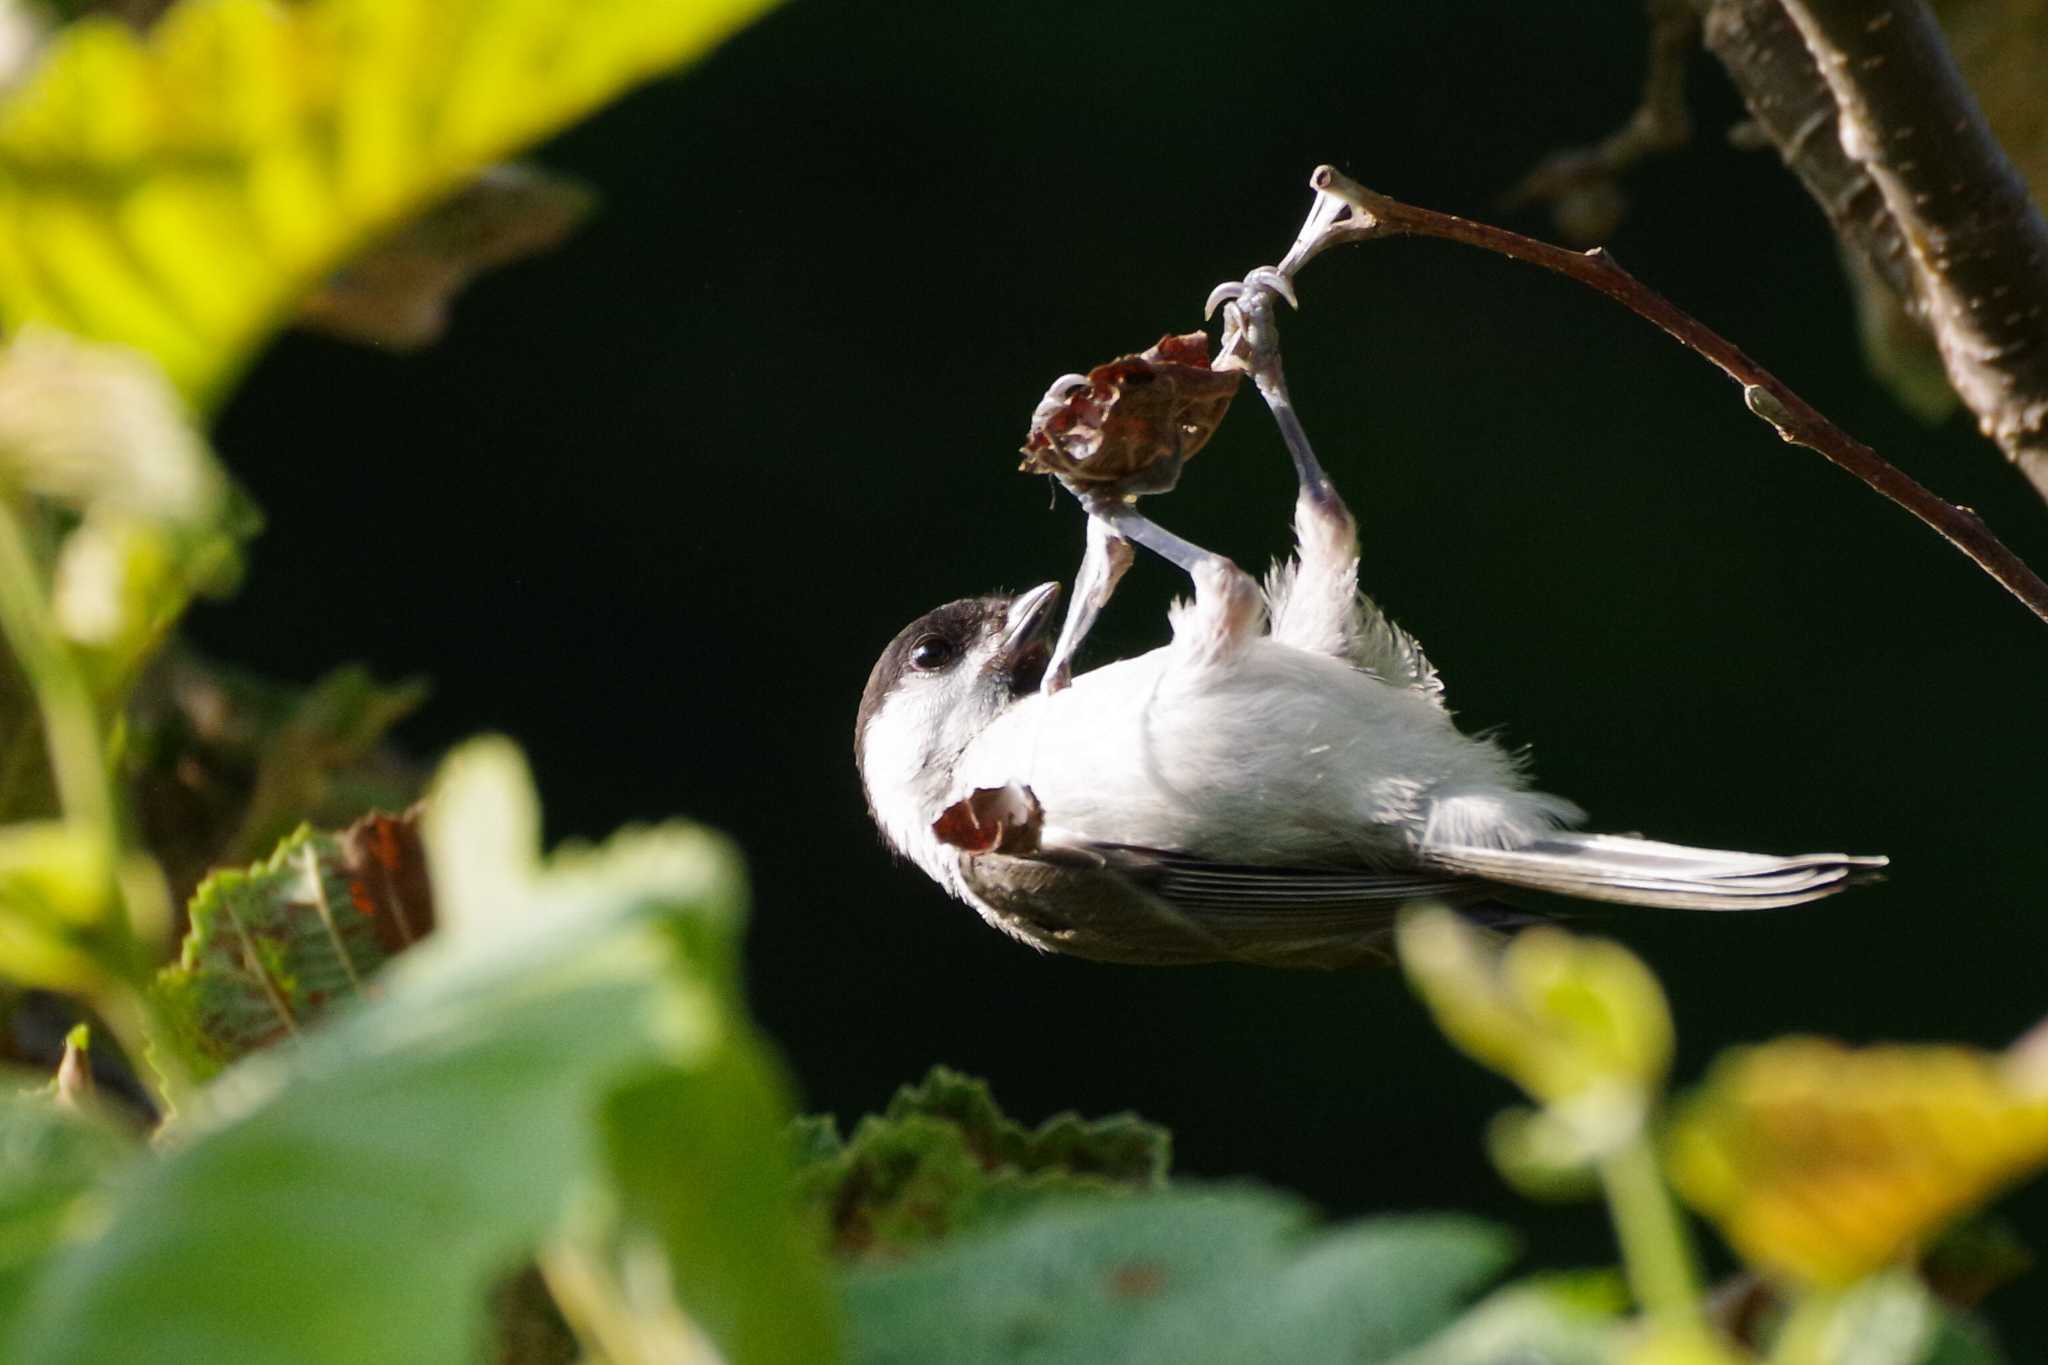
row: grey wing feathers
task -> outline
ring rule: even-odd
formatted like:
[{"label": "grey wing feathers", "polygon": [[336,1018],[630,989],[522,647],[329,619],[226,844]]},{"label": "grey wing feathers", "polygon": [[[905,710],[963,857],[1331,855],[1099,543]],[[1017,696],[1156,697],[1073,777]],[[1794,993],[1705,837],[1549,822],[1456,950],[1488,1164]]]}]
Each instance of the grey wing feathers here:
[{"label": "grey wing feathers", "polygon": [[[1485,892],[1481,884],[1452,875],[1423,872],[1388,874],[1327,869],[1273,869],[1216,864],[1180,855],[1118,845],[1087,844],[1045,849],[1032,855],[963,855],[964,881],[978,909],[997,927],[1040,947],[1098,960],[1159,965],[1230,961],[1296,968],[1345,968],[1385,961],[1396,910],[1405,901],[1429,897],[1463,902]],[[1477,906],[1468,912],[1489,923],[1503,922]]]},{"label": "grey wing feathers", "polygon": [[1426,848],[1426,859],[1443,869],[1505,885],[1547,891],[1578,898],[1655,907],[1706,910],[1750,910],[1796,905],[1829,895],[1867,878],[1886,865],[1886,858],[1832,853],[1780,856],[1695,848],[1623,836],[1555,834],[1513,850],[1459,846]]},{"label": "grey wing feathers", "polygon": [[1270,867],[1214,863],[1180,854],[1125,848],[1103,849],[1109,865],[1137,879],[1148,891],[1178,908],[1275,914],[1340,913],[1364,909],[1384,909],[1413,900],[1470,896],[1475,889],[1472,879],[1420,870],[1387,871],[1305,867]]},{"label": "grey wing feathers", "polygon": [[1277,966],[1339,967],[1387,961],[1396,911],[1404,904],[1431,899],[1455,904],[1482,922],[1502,926],[1529,920],[1503,907],[1471,905],[1486,889],[1470,878],[1418,870],[1392,871],[1304,867],[1269,867],[1214,863],[1184,855],[1132,848],[1100,848],[1107,865],[1220,948],[1231,959]]}]

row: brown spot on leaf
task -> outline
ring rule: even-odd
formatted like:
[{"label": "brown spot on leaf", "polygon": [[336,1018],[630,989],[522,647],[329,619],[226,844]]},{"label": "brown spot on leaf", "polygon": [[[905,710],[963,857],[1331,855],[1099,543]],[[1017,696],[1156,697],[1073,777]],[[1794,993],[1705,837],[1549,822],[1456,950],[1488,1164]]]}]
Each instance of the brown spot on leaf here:
[{"label": "brown spot on leaf", "polygon": [[1157,1263],[1140,1261],[1117,1266],[1110,1273],[1108,1289],[1113,1297],[1125,1299],[1143,1299],[1155,1297],[1165,1289],[1167,1282],[1166,1270]]},{"label": "brown spot on leaf", "polygon": [[390,951],[402,950],[426,934],[434,924],[434,906],[425,857],[419,834],[415,809],[398,816],[373,811],[339,834],[340,868],[348,878],[349,899],[358,913],[376,920],[378,937]]}]

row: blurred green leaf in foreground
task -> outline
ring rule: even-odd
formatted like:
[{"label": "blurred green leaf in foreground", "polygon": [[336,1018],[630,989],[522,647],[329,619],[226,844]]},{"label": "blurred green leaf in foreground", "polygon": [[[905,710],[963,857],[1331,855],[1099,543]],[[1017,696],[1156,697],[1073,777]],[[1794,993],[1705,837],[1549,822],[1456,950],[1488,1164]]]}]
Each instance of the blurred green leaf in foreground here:
[{"label": "blurred green leaf in foreground", "polygon": [[[166,1365],[474,1362],[483,1335],[486,1288],[536,1250],[568,1245],[580,1263],[645,1298],[650,1266],[734,1361],[812,1363],[833,1356],[829,1297],[787,1205],[780,1082],[738,1007],[734,975],[743,896],[736,859],[716,837],[684,825],[625,832],[599,849],[569,849],[543,864],[530,841],[538,822],[523,765],[509,744],[485,741],[457,753],[439,778],[425,840],[447,913],[434,936],[388,965],[375,992],[292,1043],[255,1055],[211,1085],[161,1156],[135,1155],[102,1187],[100,1216],[53,1238],[40,1264],[0,1279],[18,1309],[0,1331],[0,1359],[49,1364],[145,1360]],[[653,1095],[668,1127],[620,1124]]]},{"label": "blurred green leaf in foreground", "polygon": [[855,1272],[846,1290],[856,1336],[851,1359],[864,1365],[993,1365],[1116,1362],[1120,1365],[1241,1365],[1252,1360],[1311,1365],[1366,1365],[1393,1360],[1441,1329],[1512,1256],[1509,1238],[1484,1224],[1453,1217],[1383,1219],[1326,1231],[1313,1230],[1306,1210],[1291,1198],[1253,1190],[1188,1190],[1130,1200],[1056,1204],[902,1265]]},{"label": "blurred green leaf in foreground", "polygon": [[505,157],[645,79],[701,53],[765,7],[761,0],[579,0],[578,4],[394,0],[184,0],[141,37],[118,19],[85,18],[58,34],[37,68],[0,108],[0,317],[11,329],[33,319],[147,351],[200,406],[211,406],[267,334],[287,321],[303,296],[350,256]]}]

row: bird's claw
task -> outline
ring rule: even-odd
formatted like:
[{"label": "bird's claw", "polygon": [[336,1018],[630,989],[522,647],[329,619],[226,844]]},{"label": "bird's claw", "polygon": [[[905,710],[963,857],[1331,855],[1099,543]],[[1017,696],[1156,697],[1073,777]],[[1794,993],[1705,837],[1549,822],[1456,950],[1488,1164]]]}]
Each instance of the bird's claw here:
[{"label": "bird's claw", "polygon": [[1263,266],[1253,270],[1241,281],[1226,282],[1217,286],[1204,303],[1204,321],[1211,319],[1219,306],[1241,300],[1254,290],[1265,290],[1277,295],[1298,311],[1299,303],[1289,274],[1277,267]]},{"label": "bird's claw", "polygon": [[1255,269],[1247,275],[1244,283],[1247,288],[1262,287],[1284,299],[1292,309],[1299,311],[1299,304],[1289,274],[1275,267],[1266,266]]},{"label": "bird's claw", "polygon": [[1032,424],[1034,429],[1060,407],[1074,390],[1088,386],[1089,381],[1086,376],[1070,373],[1060,377],[1052,383],[1034,410]]},{"label": "bird's claw", "polygon": [[1213,289],[1205,302],[1203,316],[1205,322],[1212,319],[1218,306],[1237,300],[1245,291],[1246,285],[1241,282],[1232,281],[1220,284]]}]

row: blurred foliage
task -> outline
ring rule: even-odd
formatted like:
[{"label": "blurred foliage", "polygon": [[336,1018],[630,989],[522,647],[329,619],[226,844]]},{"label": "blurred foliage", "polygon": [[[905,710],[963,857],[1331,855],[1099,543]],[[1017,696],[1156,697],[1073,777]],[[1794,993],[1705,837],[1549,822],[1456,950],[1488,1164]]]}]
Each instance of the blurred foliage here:
[{"label": "blurred foliage", "polygon": [[423,682],[380,683],[359,666],[345,665],[304,687],[281,684],[173,647],[143,675],[126,718],[123,770],[133,787],[142,834],[180,901],[189,898],[209,868],[250,862],[267,855],[278,840],[301,822],[329,829],[347,824],[368,809],[403,809],[418,797],[426,776],[423,768],[386,742],[390,728],[415,710],[427,693]]},{"label": "blurred foliage", "polygon": [[15,980],[54,990],[89,991],[100,982],[102,955],[121,952],[120,945],[105,942],[106,850],[91,834],[59,821],[34,821],[0,827],[0,954]]},{"label": "blurred foliage", "polygon": [[[161,1157],[139,1158],[103,1191],[104,1213],[84,1236],[49,1243],[4,1337],[3,1358],[40,1361],[467,1361],[475,1358],[485,1287],[518,1256],[562,1235],[573,1212],[599,1258],[632,1252],[678,1268],[701,1259],[681,1223],[708,1220],[723,1244],[755,1251],[727,1262],[764,1278],[694,1276],[684,1292],[719,1337],[744,1344],[741,1360],[817,1361],[830,1353],[828,1302],[781,1191],[776,1098],[745,1020],[732,1011],[741,892],[736,860],[712,836],[680,825],[623,834],[602,848],[570,850],[543,864],[494,818],[503,807],[531,802],[517,754],[500,742],[465,748],[444,769],[427,835],[430,859],[498,860],[517,892],[512,902],[454,907],[441,933],[389,966],[374,997],[289,1047],[252,1058],[211,1087]],[[652,1085],[688,1086],[688,1124],[660,1144],[672,1150],[705,1133],[725,1164],[714,1172],[676,1161],[650,1170],[644,1148],[614,1141],[615,1116]]]},{"label": "blurred foliage", "polygon": [[306,0],[184,0],[141,36],[119,20],[86,17],[54,38],[37,69],[0,109],[0,315],[11,327],[36,319],[149,352],[181,390],[210,407],[266,335],[283,323],[311,287],[350,254],[498,161],[636,83],[699,53],[763,7],[760,0],[700,0],[684,5],[601,0],[570,6],[486,0]]},{"label": "blurred foliage", "polygon": [[102,1114],[60,1103],[52,1092],[28,1087],[27,1076],[0,1076],[0,1324],[14,1320],[36,1270],[49,1248],[78,1235],[95,1220],[99,1188],[108,1173],[128,1161],[140,1147],[139,1139]]},{"label": "blurred foliage", "polygon": [[[1405,915],[1398,932],[1402,965],[1450,1038],[1472,1056],[1522,1084],[1542,1108],[1505,1114],[1492,1133],[1493,1156],[1514,1183],[1546,1193],[1601,1187],[1610,1203],[1631,1285],[1645,1313],[1628,1361],[1742,1362],[1755,1350],[1774,1365],[1918,1365],[1922,1362],[1992,1362],[2001,1358],[1985,1336],[1936,1294],[1955,1286],[1967,1307],[2025,1255],[1997,1237],[1959,1239],[1948,1269],[1919,1274],[1918,1257],[1944,1225],[2006,1185],[2048,1164],[2048,1087],[2040,1083],[2038,1039],[2025,1040],[2004,1057],[1936,1046],[1851,1049],[1819,1039],[1788,1039],[1727,1054],[1668,1122],[1661,1121],[1662,1083],[1672,1049],[1670,1017],[1649,970],[1619,945],[1574,937],[1552,927],[1528,931],[1503,948],[1445,910]],[[1648,1136],[1657,1127],[1676,1189],[1720,1225],[1737,1253],[1772,1277],[1759,1337],[1756,1310],[1709,1313],[1693,1275],[1689,1236],[1671,1206]]]},{"label": "blurred foliage", "polygon": [[965,1239],[903,1265],[856,1270],[846,1281],[855,1362],[1121,1362],[1125,1365],[1238,1365],[1248,1360],[1364,1365],[1393,1359],[1449,1323],[1467,1297],[1502,1268],[1510,1256],[1510,1240],[1496,1229],[1458,1218],[1385,1219],[1314,1233],[1303,1208],[1292,1199],[1254,1190],[1179,1191],[1126,1201],[1058,1204],[1033,1211],[987,1235]]},{"label": "blurred foliage", "polygon": [[[231,487],[180,398],[148,358],[122,347],[89,343],[34,325],[11,337],[0,357],[0,486],[22,501],[27,558],[47,581],[49,628],[72,652],[83,683],[106,713],[117,709],[142,666],[195,595],[231,589],[239,573],[238,543],[254,530],[254,516]],[[34,726],[10,728],[9,747],[34,742]],[[0,754],[10,768],[24,761]]]},{"label": "blurred foliage", "polygon": [[578,184],[529,166],[511,164],[487,168],[478,178],[353,256],[303,301],[294,320],[299,326],[394,350],[415,350],[435,342],[446,331],[451,298],[478,273],[551,249],[571,233],[593,209],[593,194]]},{"label": "blurred foliage", "polygon": [[1792,1038],[1732,1052],[1721,1059],[1679,1116],[1670,1137],[1670,1161],[1679,1190],[1717,1221],[1745,1259],[1785,1276],[1818,1285],[1847,1285],[1912,1255],[1949,1220],[2021,1175],[2048,1164],[2048,1092],[2023,1090],[2006,1075],[2001,1059],[1962,1048],[1893,1046],[1853,1050],[1825,1040]]},{"label": "blurred foliage", "polygon": [[985,1083],[936,1066],[922,1082],[901,1088],[881,1115],[863,1118],[850,1140],[842,1140],[830,1118],[804,1120],[797,1133],[800,1156],[796,1194],[823,1243],[842,1259],[891,1260],[985,1223],[1001,1220],[1055,1198],[1158,1190],[1166,1185],[1171,1139],[1164,1129],[1127,1114],[1090,1122],[1068,1112],[1029,1130],[1000,1112]]},{"label": "blurred foliage", "polygon": [[1517,1187],[1551,1196],[1590,1190],[1594,1164],[1633,1144],[1671,1061],[1672,1025],[1660,988],[1645,966],[1621,946],[1544,926],[1525,931],[1500,951],[1478,930],[1445,909],[1405,916],[1398,929],[1403,968],[1448,1037],[1470,1056],[1519,1084],[1541,1107],[1509,1111],[1494,1123],[1489,1140],[1495,1158]]},{"label": "blurred foliage", "polygon": [[[233,587],[259,518],[213,456],[199,423],[271,331],[297,317],[390,347],[422,343],[469,272],[554,241],[590,207],[579,189],[502,166],[502,158],[643,78],[702,51],[760,5],[363,0],[136,0],[21,42],[0,106],[0,632],[0,963],[13,983],[73,993],[123,1054],[159,1063],[152,1140],[101,1109],[84,1028],[0,1099],[0,1360],[275,1362],[792,1362],[858,1361],[1270,1362],[1991,1365],[1989,1337],[1935,1292],[1946,1281],[1995,1282],[1997,1257],[1922,1276],[1915,1259],[1943,1224],[2048,1161],[2047,1043],[2000,1058],[1943,1047],[1854,1050],[1796,1039],[1730,1055],[1664,1130],[1673,1024],[1651,971],[1620,946],[1538,928],[1503,946],[1443,912],[1403,920],[1402,964],[1449,1038],[1529,1094],[1492,1129],[1494,1157],[1523,1189],[1606,1195],[1620,1236],[1622,1272],[1539,1277],[1483,1293],[1513,1258],[1506,1233],[1459,1217],[1393,1218],[1325,1228],[1283,1194],[1168,1184],[1169,1136],[1133,1116],[1015,1123],[980,1082],[939,1068],[842,1137],[830,1119],[800,1125],[792,1170],[785,1080],[740,995],[743,884],[736,855],[703,829],[673,823],[543,855],[539,803],[515,748],[483,740],[449,758],[417,816],[357,816],[412,802],[420,775],[386,740],[423,693],[343,667],[305,689],[268,683],[169,647],[193,597]],[[1771,1280],[1753,1323],[1709,1317],[1655,1142],[1678,1185]],[[189,891],[182,955],[162,962]]]},{"label": "blurred foliage", "polygon": [[1587,1272],[1576,1275],[1542,1276],[1499,1290],[1473,1307],[1454,1324],[1416,1350],[1399,1357],[1399,1365],[1501,1365],[1518,1359],[1539,1360],[1548,1365],[1606,1365],[1614,1359],[1614,1327],[1627,1306],[1626,1292],[1616,1276],[1603,1272]]}]

